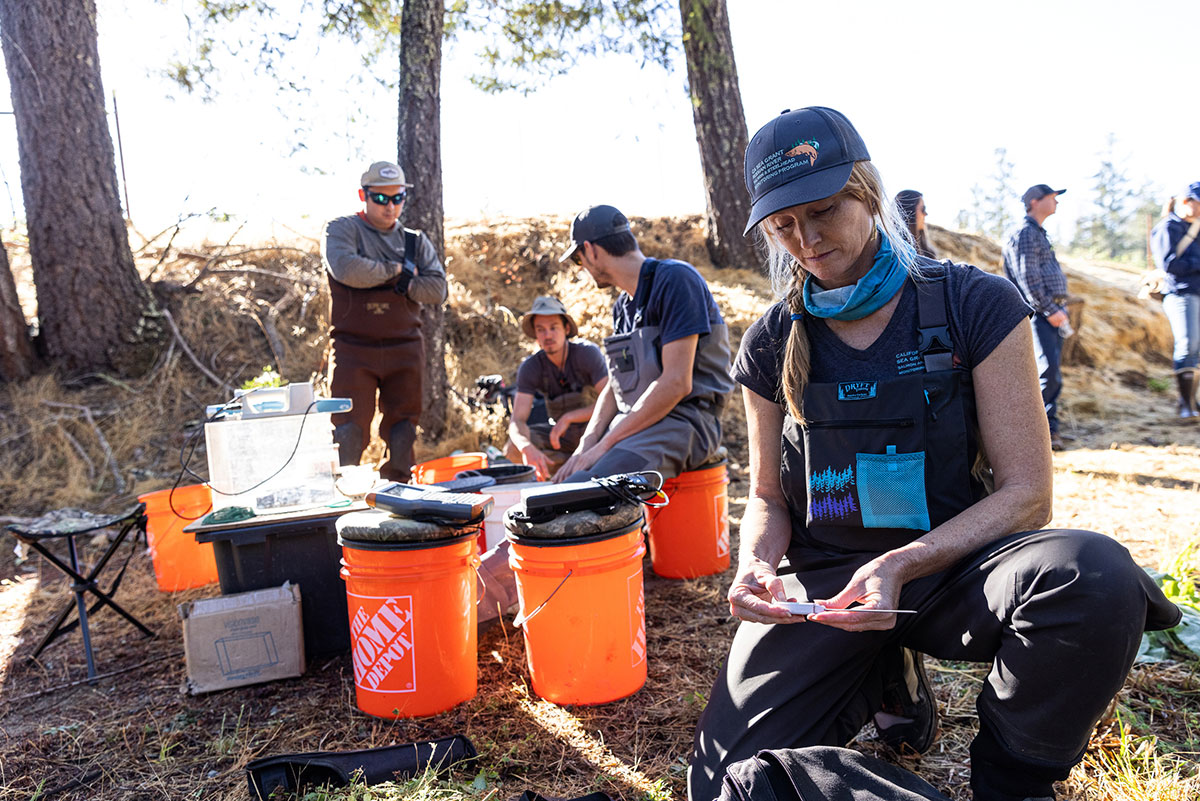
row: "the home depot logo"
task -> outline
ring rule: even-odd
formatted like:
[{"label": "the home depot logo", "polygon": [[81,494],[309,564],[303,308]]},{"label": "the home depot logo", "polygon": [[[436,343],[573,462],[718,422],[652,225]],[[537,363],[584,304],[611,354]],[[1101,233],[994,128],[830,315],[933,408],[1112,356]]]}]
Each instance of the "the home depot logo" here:
[{"label": "the home depot logo", "polygon": [[714,515],[717,527],[717,541],[716,545],[717,557],[721,559],[727,557],[730,551],[727,495],[723,492],[714,497]]},{"label": "the home depot logo", "polygon": [[645,660],[646,656],[645,610],[642,574],[639,563],[638,569],[626,579],[629,599],[631,636],[631,666],[636,666]]},{"label": "the home depot logo", "polygon": [[354,595],[359,604],[350,626],[353,644],[352,655],[356,686],[372,691],[405,693],[415,691],[415,670],[412,601],[411,596],[381,598]]}]

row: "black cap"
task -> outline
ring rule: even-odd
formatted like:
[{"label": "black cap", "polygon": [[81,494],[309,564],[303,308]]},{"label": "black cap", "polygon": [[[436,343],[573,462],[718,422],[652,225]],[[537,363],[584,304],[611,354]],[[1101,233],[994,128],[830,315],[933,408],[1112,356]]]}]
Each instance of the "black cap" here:
[{"label": "black cap", "polygon": [[1056,195],[1065,193],[1066,189],[1056,190],[1045,184],[1038,184],[1028,188],[1022,196],[1022,201],[1027,205],[1034,200],[1038,200],[1048,195],[1052,194]]},{"label": "black cap", "polygon": [[809,107],[796,110],[786,110],[759,130],[750,141],[745,154],[745,181],[752,205],[745,233],[766,217],[782,209],[832,196],[843,188],[855,162],[871,159],[865,144],[849,120],[838,111],[823,107]]},{"label": "black cap", "polygon": [[614,234],[630,231],[629,221],[618,209],[609,205],[596,205],[588,208],[578,214],[572,222],[570,229],[571,247],[559,258],[559,264],[568,261],[583,242],[593,242]]}]

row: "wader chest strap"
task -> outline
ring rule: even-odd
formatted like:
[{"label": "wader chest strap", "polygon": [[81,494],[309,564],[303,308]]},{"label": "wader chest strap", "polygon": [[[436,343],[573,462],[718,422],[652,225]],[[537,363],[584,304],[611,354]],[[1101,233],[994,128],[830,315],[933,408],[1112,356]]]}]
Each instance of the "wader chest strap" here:
[{"label": "wader chest strap", "polygon": [[946,304],[946,280],[944,276],[915,283],[918,306],[918,332],[919,338],[918,351],[922,358],[926,372],[946,371],[953,368],[953,344],[948,323]]},{"label": "wader chest strap", "polygon": [[641,326],[646,306],[649,300],[656,272],[657,262],[653,262],[635,290],[633,328],[637,328]]}]

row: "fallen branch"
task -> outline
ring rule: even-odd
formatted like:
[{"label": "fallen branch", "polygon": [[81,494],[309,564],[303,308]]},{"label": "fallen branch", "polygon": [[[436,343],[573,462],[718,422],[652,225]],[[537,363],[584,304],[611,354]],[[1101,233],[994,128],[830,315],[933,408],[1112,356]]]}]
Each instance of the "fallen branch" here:
[{"label": "fallen branch", "polygon": [[273,278],[290,283],[297,283],[299,279],[295,277],[285,274],[256,268],[222,268],[208,271],[206,277],[223,274],[240,274],[255,275]]},{"label": "fallen branch", "polygon": [[279,252],[288,251],[300,253],[310,257],[314,256],[311,251],[290,246],[261,246],[216,256],[203,254],[192,251],[179,251],[178,256],[190,258],[220,261],[252,253],[263,252]]},{"label": "fallen branch", "polygon": [[224,254],[226,250],[246,223],[242,223],[231,235],[224,245],[214,254],[207,261],[202,267],[195,278],[184,286],[185,289],[190,289],[202,279],[213,265],[224,258]]},{"label": "fallen branch", "polygon": [[89,481],[95,481],[95,467],[94,463],[87,454],[85,450],[82,446],[66,429],[60,422],[59,427],[60,432],[68,441],[70,445],[74,448],[78,455],[87,465]]},{"label": "fallen branch", "polygon": [[[118,468],[112,449],[94,419],[91,410],[86,406],[44,400],[42,404],[53,407],[68,408],[79,410],[95,433],[105,455],[107,464],[115,479],[117,492],[122,494],[127,490],[127,485]],[[67,434],[69,440],[72,438]]]},{"label": "fallen branch", "polygon": [[183,351],[201,371],[207,377],[226,393],[232,393],[232,387],[212,373],[196,356],[183,337],[168,309],[164,307],[162,313]]},{"label": "fallen branch", "polygon": [[262,331],[272,352],[277,370],[283,370],[283,358],[286,351],[282,340],[274,324],[279,316],[278,311],[273,307],[269,307],[266,313],[266,320],[256,311],[250,309],[250,314]]},{"label": "fallen branch", "polygon": [[91,683],[97,680],[111,677],[132,671],[153,663],[169,658],[177,659],[183,656],[182,650],[162,655],[145,661],[135,665],[104,673],[98,674],[92,678],[81,679],[42,689],[25,695],[10,699],[10,704],[33,699],[65,689],[72,688],[87,683]]}]

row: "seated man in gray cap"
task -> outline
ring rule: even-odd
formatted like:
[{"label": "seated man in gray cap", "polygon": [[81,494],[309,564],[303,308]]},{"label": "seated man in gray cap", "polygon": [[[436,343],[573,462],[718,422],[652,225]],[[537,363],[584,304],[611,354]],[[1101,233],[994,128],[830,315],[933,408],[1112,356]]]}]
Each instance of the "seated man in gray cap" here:
[{"label": "seated man in gray cap", "polygon": [[[561,301],[548,295],[536,298],[531,310],[521,318],[521,326],[526,336],[537,340],[540,350],[523,360],[517,371],[516,384],[506,455],[512,461],[534,466],[540,479],[545,480],[575,451],[593,410],[596,397],[607,384],[607,370],[603,353],[592,343],[572,339],[578,335],[578,326]],[[541,397],[550,419],[545,422],[529,422],[536,395]]]},{"label": "seated man in gray cap", "polygon": [[332,396],[351,398],[353,411],[332,416],[341,464],[357,464],[368,442],[377,392],[381,414],[380,435],[388,445],[388,458],[380,469],[381,477],[397,481],[409,481],[418,419],[421,413],[425,356],[421,324],[421,305],[443,303],[448,292],[444,270],[434,246],[424,234],[398,225],[409,185],[399,165],[389,162],[374,162],[361,177],[358,195],[364,205],[362,212],[332,220],[326,225],[322,256],[330,285],[331,391]]},{"label": "seated man in gray cap", "polygon": [[579,213],[570,227],[571,245],[559,262],[570,260],[588,272],[600,288],[613,286],[621,290],[613,306],[614,334],[603,341],[610,377],[577,449],[556,475],[555,480],[581,481],[591,477],[655,469],[667,479],[700,467],[715,457],[721,444],[720,412],[733,388],[728,330],[704,279],[692,265],[678,260],[649,258],[641,252],[626,217],[613,206],[598,205]]}]

